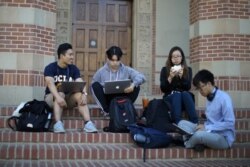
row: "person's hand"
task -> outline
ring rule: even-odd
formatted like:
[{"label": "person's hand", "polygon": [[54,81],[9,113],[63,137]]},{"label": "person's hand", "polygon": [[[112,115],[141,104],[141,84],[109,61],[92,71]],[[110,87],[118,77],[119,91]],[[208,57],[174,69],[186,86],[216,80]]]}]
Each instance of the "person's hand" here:
[{"label": "person's hand", "polygon": [[173,67],[170,69],[169,78],[168,76],[168,80],[170,83],[175,76],[176,75],[178,75],[178,72],[176,71],[175,70]]},{"label": "person's hand", "polygon": [[67,107],[67,104],[64,98],[60,96],[56,98],[55,97],[55,101],[59,104],[60,107]]},{"label": "person's hand", "polygon": [[126,93],[130,93],[134,91],[134,87],[135,87],[134,83],[133,83],[123,91]]},{"label": "person's hand", "polygon": [[178,72],[179,77],[182,78],[183,74],[183,72],[184,68],[182,66],[181,68]]},{"label": "person's hand", "polygon": [[205,129],[204,124],[200,124],[196,127],[196,131],[204,130]]}]

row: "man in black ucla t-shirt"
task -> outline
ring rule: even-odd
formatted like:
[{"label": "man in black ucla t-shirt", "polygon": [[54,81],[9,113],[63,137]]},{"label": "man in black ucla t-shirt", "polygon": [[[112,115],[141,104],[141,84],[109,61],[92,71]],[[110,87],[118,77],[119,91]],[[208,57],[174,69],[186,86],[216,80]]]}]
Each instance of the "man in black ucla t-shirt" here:
[{"label": "man in black ucla t-shirt", "polygon": [[63,123],[61,118],[62,116],[63,109],[67,107],[68,108],[78,107],[78,109],[82,116],[85,122],[83,130],[86,132],[97,132],[97,130],[90,118],[89,110],[87,104],[87,100],[86,96],[83,92],[86,92],[86,86],[82,92],[77,92],[72,94],[66,94],[57,90],[57,86],[60,82],[71,81],[69,82],[79,81],[83,81],[80,75],[80,71],[73,63],[74,58],[73,54],[72,47],[69,43],[64,43],[59,46],[57,51],[58,57],[58,61],[51,63],[45,67],[44,73],[46,86],[45,95],[45,100],[54,111],[54,117],[56,122],[53,127],[54,133],[64,133],[65,131]]}]

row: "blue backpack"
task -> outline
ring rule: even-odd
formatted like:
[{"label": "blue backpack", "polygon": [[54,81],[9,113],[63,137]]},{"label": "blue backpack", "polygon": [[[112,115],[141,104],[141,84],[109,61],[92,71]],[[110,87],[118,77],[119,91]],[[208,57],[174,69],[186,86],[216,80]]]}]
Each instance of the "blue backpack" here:
[{"label": "blue backpack", "polygon": [[131,124],[133,125],[129,125],[128,128],[130,131],[131,137],[132,139],[138,146],[144,148],[143,157],[144,162],[145,162],[146,156],[146,148],[163,148],[168,147],[173,140],[172,136],[171,136],[165,132],[163,132],[153,128],[150,128],[142,126],[135,124]]}]

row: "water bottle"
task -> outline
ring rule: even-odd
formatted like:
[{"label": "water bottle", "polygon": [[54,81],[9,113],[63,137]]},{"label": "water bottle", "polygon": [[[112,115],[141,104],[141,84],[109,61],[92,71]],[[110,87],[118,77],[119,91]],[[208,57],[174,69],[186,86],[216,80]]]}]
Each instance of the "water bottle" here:
[{"label": "water bottle", "polygon": [[49,112],[47,121],[45,125],[45,129],[48,129],[51,121],[51,112],[50,114]]},{"label": "water bottle", "polygon": [[134,137],[134,139],[136,142],[145,143],[147,142],[147,137],[141,134],[135,134]]}]

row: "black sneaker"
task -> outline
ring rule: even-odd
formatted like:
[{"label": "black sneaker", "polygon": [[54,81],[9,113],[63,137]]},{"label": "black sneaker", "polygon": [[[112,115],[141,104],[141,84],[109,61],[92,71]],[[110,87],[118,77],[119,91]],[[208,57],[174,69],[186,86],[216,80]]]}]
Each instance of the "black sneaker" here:
[{"label": "black sneaker", "polygon": [[173,136],[172,143],[176,146],[180,146],[185,147],[184,142],[182,136],[175,136],[174,138]]}]

